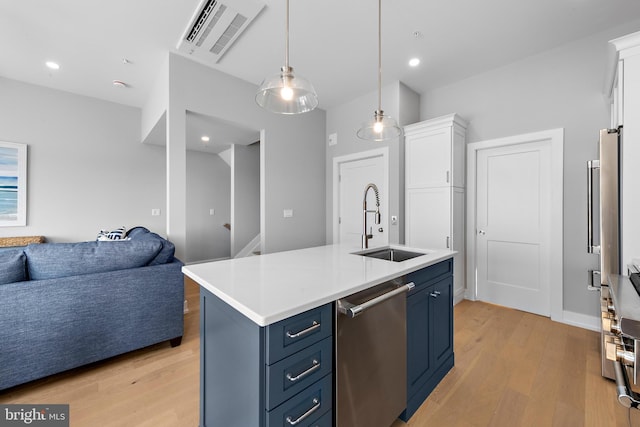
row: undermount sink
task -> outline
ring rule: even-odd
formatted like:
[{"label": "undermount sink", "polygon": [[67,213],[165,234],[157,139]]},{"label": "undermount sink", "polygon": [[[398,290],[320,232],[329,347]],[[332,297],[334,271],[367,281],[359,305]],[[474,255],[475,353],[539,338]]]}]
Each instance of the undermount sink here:
[{"label": "undermount sink", "polygon": [[425,253],[414,252],[390,247],[383,247],[366,251],[353,253],[353,254],[369,257],[390,261],[397,262],[401,262],[427,254]]}]

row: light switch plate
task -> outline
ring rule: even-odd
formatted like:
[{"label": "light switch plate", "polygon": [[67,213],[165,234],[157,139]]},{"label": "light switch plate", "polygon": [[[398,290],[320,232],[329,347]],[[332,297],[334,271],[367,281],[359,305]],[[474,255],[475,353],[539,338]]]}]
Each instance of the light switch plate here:
[{"label": "light switch plate", "polygon": [[331,146],[337,145],[337,133],[333,133],[329,135],[328,140],[328,145]]},{"label": "light switch plate", "polygon": [[293,217],[293,209],[284,209],[283,212],[283,216],[284,218],[288,218]]},{"label": "light switch plate", "polygon": [[154,216],[160,216],[161,212],[162,211],[158,208],[155,208],[151,210],[151,215]]}]

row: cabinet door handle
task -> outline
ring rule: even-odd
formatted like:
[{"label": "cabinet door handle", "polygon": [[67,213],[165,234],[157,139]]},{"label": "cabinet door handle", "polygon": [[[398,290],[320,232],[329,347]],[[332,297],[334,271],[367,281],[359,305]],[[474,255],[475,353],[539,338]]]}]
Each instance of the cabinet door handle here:
[{"label": "cabinet door handle", "polygon": [[430,292],[430,296],[434,298],[436,298],[442,293],[439,291],[435,291],[431,293]]},{"label": "cabinet door handle", "polygon": [[312,324],[310,327],[295,333],[293,333],[290,331],[286,331],[286,336],[289,338],[298,338],[311,332],[319,328],[320,328],[321,324],[314,320]]},{"label": "cabinet door handle", "polygon": [[387,300],[401,293],[408,292],[412,290],[415,286],[415,282],[410,282],[393,290],[378,296],[372,299],[358,305],[354,305],[345,299],[338,300],[338,312],[347,316],[353,318],[361,314],[366,310]]},{"label": "cabinet door handle", "polygon": [[315,358],[312,362],[312,366],[299,374],[295,376],[294,377],[291,373],[287,373],[286,377],[289,381],[294,382],[310,374],[321,367],[321,365]]},{"label": "cabinet door handle", "polygon": [[446,171],[446,182],[449,183],[450,181],[450,171]]},{"label": "cabinet door handle", "polygon": [[449,249],[450,247],[450,236],[447,236],[446,239],[446,248]]},{"label": "cabinet door handle", "polygon": [[294,421],[290,415],[286,419],[287,423],[288,423],[293,426],[298,424],[308,417],[313,413],[320,408],[321,404],[318,398],[314,398],[312,402],[314,403],[314,406],[312,407]]}]

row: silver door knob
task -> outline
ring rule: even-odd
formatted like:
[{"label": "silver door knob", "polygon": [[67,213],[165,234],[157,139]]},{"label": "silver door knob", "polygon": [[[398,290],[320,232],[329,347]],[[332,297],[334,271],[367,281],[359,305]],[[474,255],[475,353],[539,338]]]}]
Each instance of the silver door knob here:
[{"label": "silver door knob", "polygon": [[478,234],[483,235],[487,234],[486,233],[485,230],[478,230]]}]

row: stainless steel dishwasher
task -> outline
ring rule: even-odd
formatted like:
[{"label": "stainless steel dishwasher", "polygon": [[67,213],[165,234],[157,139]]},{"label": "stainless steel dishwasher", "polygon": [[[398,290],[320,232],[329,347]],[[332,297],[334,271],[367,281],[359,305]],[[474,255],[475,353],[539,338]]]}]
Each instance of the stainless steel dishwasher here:
[{"label": "stainless steel dishwasher", "polygon": [[414,287],[413,283],[404,284],[401,278],[382,284],[337,301],[336,338],[336,427],[389,427],[406,407],[406,292]]}]

